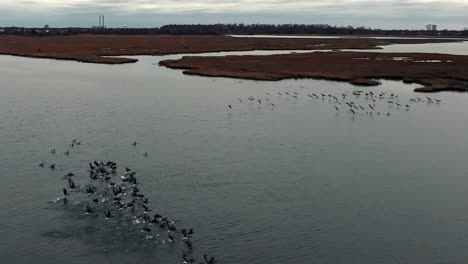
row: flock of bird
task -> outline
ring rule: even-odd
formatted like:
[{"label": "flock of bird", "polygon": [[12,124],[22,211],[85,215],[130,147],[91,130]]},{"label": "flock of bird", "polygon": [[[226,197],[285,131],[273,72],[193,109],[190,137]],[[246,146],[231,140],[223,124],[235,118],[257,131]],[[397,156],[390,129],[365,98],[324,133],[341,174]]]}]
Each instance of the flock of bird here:
[{"label": "flock of bird", "polygon": [[[194,228],[178,228],[180,221],[170,217],[162,215],[150,209],[150,200],[140,191],[140,184],[135,171],[127,167],[120,171],[117,163],[110,161],[93,161],[88,164],[87,184],[76,184],[77,176],[73,171],[64,175],[65,185],[62,190],[62,195],[54,200],[53,203],[62,203],[77,210],[81,215],[95,219],[102,219],[102,225],[114,225],[120,228],[124,227],[132,236],[155,245],[173,245],[178,242],[182,243],[184,248],[182,256],[182,263],[187,264],[213,264],[218,262],[214,257],[203,254],[203,261],[198,261],[193,257],[192,238],[195,233]],[[70,146],[80,145],[82,143],[74,139]],[[40,162],[39,167],[45,167],[45,162]],[[55,164],[50,164],[50,169],[55,169]],[[51,153],[55,155],[57,150],[53,149]],[[63,154],[70,155],[68,150]],[[136,141],[131,144],[136,147]]]},{"label": "flock of bird", "polygon": [[[378,116],[391,116],[390,110],[397,110],[410,111],[412,103],[440,104],[442,100],[425,96],[426,97],[418,97],[410,98],[407,102],[403,102],[396,93],[378,92],[358,90],[354,90],[338,94],[322,93],[302,93],[295,91],[266,92],[264,96],[256,98],[252,96],[245,98],[238,98],[236,104],[233,103],[228,105],[229,111],[245,103],[252,104],[256,104],[260,107],[268,107],[272,109],[276,107],[274,96],[282,98],[291,98],[297,100],[304,98],[317,102],[325,102],[331,104],[331,110],[338,112],[346,112],[353,116],[359,115]],[[383,109],[381,106],[387,106]]]},{"label": "flock of bird", "polygon": [[[192,238],[195,232],[192,228],[178,228],[179,221],[153,211],[149,207],[151,201],[139,190],[140,183],[136,176],[136,172],[127,167],[120,171],[117,163],[110,161],[93,161],[88,164],[89,180],[86,184],[80,185],[75,182],[77,177],[74,172],[67,173],[64,177],[66,185],[62,190],[62,196],[55,199],[54,203],[62,203],[79,208],[81,213],[87,217],[102,218],[102,224],[122,223],[137,236],[156,245],[160,244],[169,245],[179,242],[183,243],[182,263],[187,264],[203,263],[208,264],[213,264],[217,262],[215,258],[204,254],[202,261],[198,261],[193,257]],[[238,97],[239,104],[229,104],[227,108],[232,109],[241,104],[256,104],[260,107],[276,107],[273,96],[297,99],[304,98],[318,102],[329,103],[336,112],[346,112],[353,116],[358,115],[390,116],[390,109],[410,111],[412,103],[440,104],[441,100],[428,97],[420,97],[410,98],[408,102],[402,102],[397,94],[385,92],[378,92],[354,90],[338,94],[310,93],[301,93],[294,91],[268,92],[260,98],[248,97],[243,99]],[[74,139],[68,147],[81,146],[81,141]],[[52,163],[47,166],[54,171],[57,164]],[[67,149],[63,154],[69,156],[71,150]],[[57,152],[55,148],[50,153],[56,156]],[[44,160],[38,166],[46,167]],[[148,158],[148,151],[142,155]],[[384,111],[381,105],[388,106]],[[130,144],[136,146],[136,141]]]},{"label": "flock of bird", "polygon": [[[81,141],[78,141],[78,139],[73,139],[70,145],[67,145],[72,148],[76,146],[81,146]],[[48,165],[50,169],[55,170],[56,168],[56,163],[51,163]],[[56,149],[54,147],[50,152],[51,154],[56,155],[57,153]],[[70,149],[67,149],[64,153],[65,156],[70,156]],[[42,161],[39,165],[39,167],[44,167],[46,166],[46,162],[44,161]],[[146,152],[142,155],[145,157],[147,157],[149,156],[148,152]],[[132,141],[132,146],[136,146],[137,144],[137,142],[135,140],[133,143]]]}]

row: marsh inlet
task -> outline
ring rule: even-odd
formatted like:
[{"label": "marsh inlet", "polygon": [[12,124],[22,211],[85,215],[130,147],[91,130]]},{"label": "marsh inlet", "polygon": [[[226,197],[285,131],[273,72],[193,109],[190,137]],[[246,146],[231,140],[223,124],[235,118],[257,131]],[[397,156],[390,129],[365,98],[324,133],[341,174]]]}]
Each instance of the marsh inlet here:
[{"label": "marsh inlet", "polygon": [[[142,57],[134,64],[110,66],[61,61],[1,56],[0,132],[2,175],[0,191],[0,259],[5,263],[180,263],[180,249],[157,250],[130,242],[114,244],[107,235],[109,230],[97,223],[92,224],[67,211],[49,206],[48,202],[61,193],[63,176],[70,171],[86,176],[86,162],[104,159],[131,166],[144,184],[141,190],[158,208],[152,208],[187,223],[197,231],[195,250],[216,256],[218,263],[323,263],[328,264],[397,263],[464,263],[468,257],[467,251],[468,213],[466,206],[468,180],[467,93],[448,93],[429,94],[442,103],[412,102],[410,112],[384,102],[376,106],[392,114],[388,117],[355,116],[345,111],[337,112],[328,101],[314,100],[306,94],[339,94],[356,90],[397,95],[403,103],[422,95],[412,92],[418,86],[383,80],[377,87],[356,87],[346,83],[312,80],[288,80],[276,82],[258,82],[182,75],[180,71],[157,66],[161,59],[175,59],[181,56]],[[271,100],[275,108],[247,102],[248,97]],[[56,170],[37,167],[40,161],[56,163]],[[82,140],[79,148],[67,147],[74,138]],[[353,100],[362,106],[366,102],[364,96]],[[299,94],[298,98],[284,96],[285,92]],[[49,155],[52,148],[58,149],[55,156]],[[62,154],[70,148],[70,156]]]}]

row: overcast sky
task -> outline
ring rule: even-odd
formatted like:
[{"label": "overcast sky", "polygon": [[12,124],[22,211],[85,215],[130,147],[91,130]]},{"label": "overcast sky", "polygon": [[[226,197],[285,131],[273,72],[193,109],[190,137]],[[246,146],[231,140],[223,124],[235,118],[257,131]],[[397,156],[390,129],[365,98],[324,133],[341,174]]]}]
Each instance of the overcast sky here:
[{"label": "overcast sky", "polygon": [[40,26],[47,24],[58,27],[75,26],[90,26],[98,24],[98,14],[105,14],[107,26],[118,27],[125,25],[132,27],[152,27],[167,24],[196,23],[272,23],[276,24],[291,23],[367,26],[375,28],[404,28],[421,29],[428,23],[438,24],[439,28],[456,29],[462,29],[468,26],[468,0],[312,0],[0,0],[0,26],[16,25],[21,26]]}]

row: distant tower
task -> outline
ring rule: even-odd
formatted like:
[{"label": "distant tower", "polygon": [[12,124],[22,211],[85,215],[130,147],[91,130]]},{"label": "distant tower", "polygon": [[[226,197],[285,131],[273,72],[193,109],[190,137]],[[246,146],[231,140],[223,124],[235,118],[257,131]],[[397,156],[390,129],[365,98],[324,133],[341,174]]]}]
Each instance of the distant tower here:
[{"label": "distant tower", "polygon": [[94,27],[95,28],[105,28],[105,19],[104,15],[99,15],[99,25]]}]

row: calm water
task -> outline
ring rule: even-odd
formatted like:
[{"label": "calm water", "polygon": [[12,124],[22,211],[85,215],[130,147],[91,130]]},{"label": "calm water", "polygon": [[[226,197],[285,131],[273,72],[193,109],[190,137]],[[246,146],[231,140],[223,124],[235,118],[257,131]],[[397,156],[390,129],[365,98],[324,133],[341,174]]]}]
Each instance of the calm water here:
[{"label": "calm water", "polygon": [[[441,53],[459,55],[468,55],[468,41],[459,41],[461,42],[447,43],[416,44],[411,45],[399,44],[382,46],[381,50],[361,50],[359,51],[380,52],[413,52],[436,53]],[[350,38],[350,36],[292,36],[270,35],[230,35],[233,37],[241,37],[264,38],[310,38],[331,39],[346,38]],[[427,38],[405,37],[372,37],[378,39],[429,39]],[[445,39],[443,38],[434,38],[437,39]],[[305,52],[303,51],[295,51],[298,52]]]},{"label": "calm water", "polygon": [[[137,247],[132,240],[118,240],[115,233],[107,229],[104,219],[85,218],[81,213],[48,202],[60,195],[66,172],[75,171],[79,182],[87,178],[87,162],[94,159],[112,160],[137,170],[142,190],[152,201],[151,207],[166,215],[172,216],[195,228],[194,250],[197,257],[206,252],[217,257],[219,263],[322,263],[326,264],[399,263],[466,263],[468,240],[468,142],[466,132],[468,128],[468,94],[444,93],[429,96],[444,100],[441,104],[413,103],[409,112],[378,101],[379,112],[389,112],[391,116],[354,115],[344,111],[336,112],[328,101],[310,99],[305,94],[324,92],[336,95],[357,89],[349,84],[314,80],[259,82],[185,76],[181,72],[156,66],[161,57],[140,57],[137,64],[112,66],[0,56],[1,95],[0,101],[0,163],[2,170],[0,193],[0,257],[2,263],[181,263],[182,248],[178,246]],[[402,102],[419,95],[412,92],[416,86],[384,81],[380,87],[358,89],[398,94]],[[81,139],[82,146],[72,148],[70,157],[62,155],[73,138]],[[42,160],[58,163],[55,171],[37,167]],[[246,102],[249,95],[264,100],[262,105]],[[298,99],[283,95],[285,91],[299,93]],[[265,105],[266,97],[277,107]],[[52,148],[58,149],[55,157],[49,153]],[[139,144],[135,147],[130,145],[135,139]],[[364,105],[364,98],[354,101]]]},{"label": "calm water", "polygon": [[308,38],[329,39],[350,38],[365,38],[386,39],[453,39],[451,38],[437,38],[430,37],[432,38],[424,37],[407,37],[391,36],[387,37],[375,36],[374,37],[370,36],[363,36],[341,35],[230,35],[228,36],[235,37],[239,37],[260,38]]},{"label": "calm water", "polygon": [[413,52],[434,53],[438,53],[458,55],[468,55],[468,41],[463,41],[465,42],[443,43],[424,44],[406,45],[402,44],[382,46],[382,50],[366,50],[373,52]]}]

